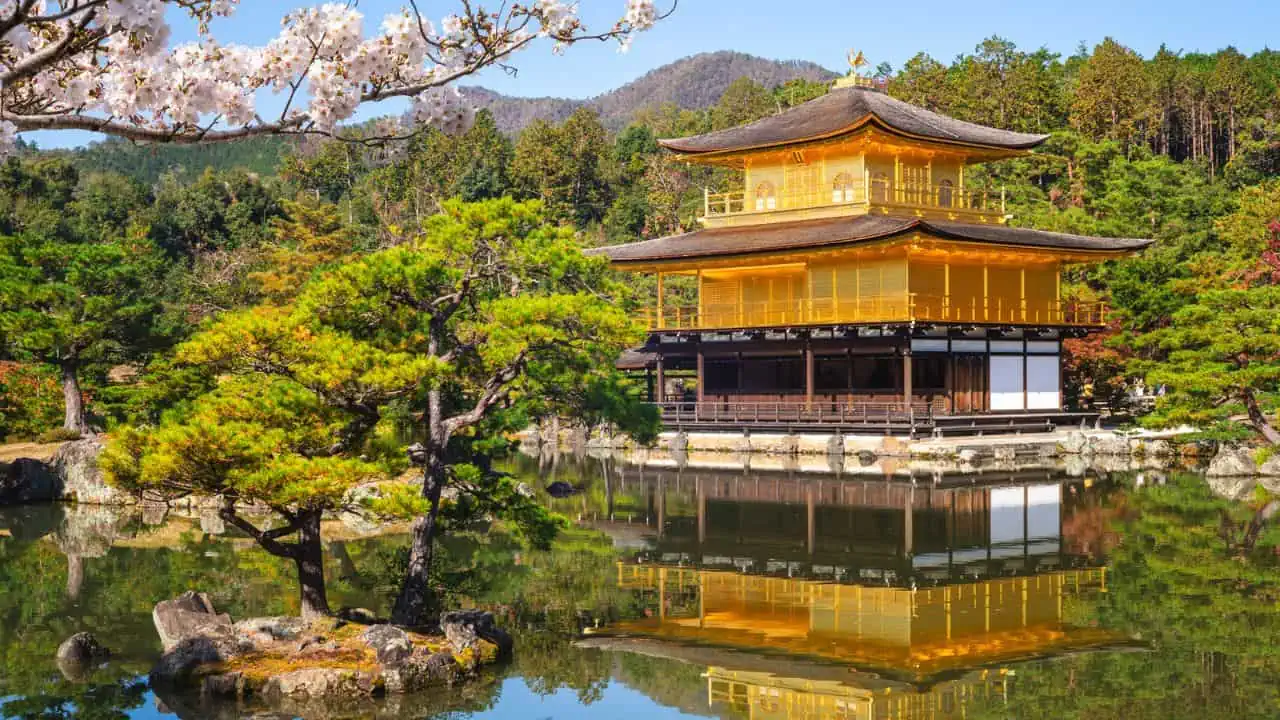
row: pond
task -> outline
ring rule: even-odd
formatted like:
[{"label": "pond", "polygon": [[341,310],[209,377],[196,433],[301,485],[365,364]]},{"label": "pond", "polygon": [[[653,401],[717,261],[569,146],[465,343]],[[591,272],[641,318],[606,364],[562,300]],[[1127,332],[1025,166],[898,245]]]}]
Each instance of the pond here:
[{"label": "pond", "polygon": [[[517,639],[514,660],[463,688],[351,707],[289,707],[253,717],[591,718],[1207,718],[1280,717],[1280,535],[1267,521],[1272,509],[1264,492],[1233,488],[1239,499],[1221,499],[1201,476],[1188,472],[1062,472],[1041,468],[907,478],[718,466],[642,467],[611,458],[562,456],[514,461],[510,468],[573,524],[548,551],[530,551],[500,528],[480,528],[450,540],[444,576],[458,603],[490,608]],[[160,649],[150,615],[154,603],[192,588],[209,592],[216,606],[236,617],[292,612],[297,604],[291,566],[268,556],[212,519],[77,506],[45,505],[0,510],[0,716],[19,718],[237,717],[251,710],[203,705],[195,698],[156,697],[145,678]],[[386,611],[403,534],[334,522],[325,526],[330,603]],[[64,677],[53,657],[59,642],[82,629],[94,632],[116,655],[88,678]]]}]

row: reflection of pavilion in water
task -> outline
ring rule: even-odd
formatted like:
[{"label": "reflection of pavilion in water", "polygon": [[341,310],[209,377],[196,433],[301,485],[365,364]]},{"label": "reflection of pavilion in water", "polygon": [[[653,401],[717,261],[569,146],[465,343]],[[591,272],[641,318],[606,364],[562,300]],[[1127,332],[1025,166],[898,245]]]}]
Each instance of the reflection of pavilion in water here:
[{"label": "reflection of pavilion in water", "polygon": [[1046,472],[995,474],[924,484],[780,473],[738,473],[722,471],[659,471],[629,467],[607,479],[609,497],[621,494],[639,498],[646,508],[641,517],[651,536],[648,551],[638,559],[668,564],[881,585],[933,585],[984,578],[1035,574],[1084,565],[1086,560],[1063,553],[1062,520],[1076,494]]},{"label": "reflection of pavilion in water", "polygon": [[1106,572],[1062,551],[1062,518],[1075,494],[1045,474],[982,476],[928,485],[794,476],[695,471],[659,472],[627,468],[613,481],[623,493],[646,496],[651,545],[631,562],[618,563],[618,584],[637,593],[648,617],[618,624],[610,630],[681,643],[783,654],[880,672],[827,680],[785,677],[772,671],[710,665],[707,700],[716,708],[759,718],[958,718],[972,698],[1004,691],[1001,664],[1114,644],[1118,639],[1107,631],[1072,626],[1068,621],[1070,598],[1105,590]]}]

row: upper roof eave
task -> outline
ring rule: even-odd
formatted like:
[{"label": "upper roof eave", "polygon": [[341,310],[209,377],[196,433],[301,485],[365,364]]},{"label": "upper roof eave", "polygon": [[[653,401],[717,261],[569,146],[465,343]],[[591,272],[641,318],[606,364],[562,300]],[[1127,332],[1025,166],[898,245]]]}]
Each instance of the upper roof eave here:
[{"label": "upper roof eave", "polygon": [[895,99],[871,89],[855,87],[836,89],[825,95],[782,112],[741,126],[688,137],[660,139],[661,146],[692,159],[813,142],[853,132],[871,123],[891,133],[915,140],[993,151],[1027,151],[1043,142],[1050,136],[1001,130],[954,119]]}]

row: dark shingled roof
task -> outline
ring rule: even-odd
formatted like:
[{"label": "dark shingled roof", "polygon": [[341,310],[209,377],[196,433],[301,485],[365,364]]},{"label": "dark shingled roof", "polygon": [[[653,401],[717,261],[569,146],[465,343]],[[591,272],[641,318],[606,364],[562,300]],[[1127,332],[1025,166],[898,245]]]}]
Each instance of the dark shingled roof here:
[{"label": "dark shingled roof", "polygon": [[941,141],[1005,149],[1028,149],[1041,143],[1050,136],[1001,130],[958,120],[911,105],[868,87],[836,88],[825,95],[772,116],[738,127],[685,138],[658,140],[662,146],[680,153],[695,154],[767,147],[836,136],[873,117],[889,130]]},{"label": "dark shingled roof", "polygon": [[627,244],[593,249],[591,253],[604,254],[615,262],[644,262],[772,252],[854,244],[889,238],[913,231],[917,231],[950,239],[1015,246],[1121,253],[1139,250],[1151,244],[1153,240],[1105,238],[1075,235],[999,225],[985,225],[873,215],[859,215],[849,217],[705,229],[682,234]]}]

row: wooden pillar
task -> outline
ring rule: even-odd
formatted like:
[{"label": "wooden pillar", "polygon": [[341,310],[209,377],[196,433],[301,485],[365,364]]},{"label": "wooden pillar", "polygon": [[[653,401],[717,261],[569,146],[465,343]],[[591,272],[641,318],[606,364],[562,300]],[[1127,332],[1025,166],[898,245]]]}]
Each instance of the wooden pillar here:
[{"label": "wooden pillar", "polygon": [[947,403],[947,410],[950,414],[955,412],[955,376],[954,367],[955,359],[954,355],[948,352],[945,362],[944,369],[944,384]]},{"label": "wooden pillar", "polygon": [[705,377],[705,367],[704,352],[700,342],[698,342],[696,352],[696,379],[697,385],[696,398],[698,403],[704,402]]},{"label": "wooden pillar", "polygon": [[989,297],[988,266],[984,261],[983,268],[983,319],[984,321],[988,320]]},{"label": "wooden pillar", "polygon": [[911,404],[913,392],[912,381],[913,383],[912,371],[913,369],[911,352],[909,348],[903,349],[902,376],[902,380],[903,398],[905,407],[909,408]]},{"label": "wooden pillar", "polygon": [[653,372],[653,368],[651,368],[646,365],[645,372],[645,378],[648,402],[656,402],[654,377]]},{"label": "wooden pillar", "polygon": [[660,329],[665,327],[665,322],[663,305],[664,301],[664,274],[659,271],[656,275],[656,313],[657,315],[655,327]]},{"label": "wooden pillar", "polygon": [[656,402],[660,403],[665,402],[665,383],[664,360],[660,350],[656,361],[655,372],[657,389],[656,392]]},{"label": "wooden pillar", "polygon": [[[1023,322],[1028,322],[1027,313],[1028,308],[1027,301],[1025,265],[1020,268],[1020,303],[1021,317],[1018,319]],[[1044,318],[1039,318],[1037,322],[1044,322]]]},{"label": "wooden pillar", "polygon": [[815,362],[811,339],[806,337],[804,348],[805,378],[805,403],[806,409],[812,409],[814,396],[815,374]]}]

